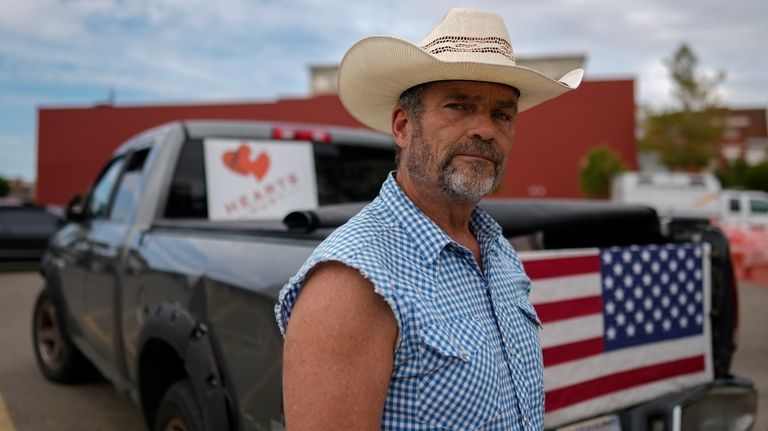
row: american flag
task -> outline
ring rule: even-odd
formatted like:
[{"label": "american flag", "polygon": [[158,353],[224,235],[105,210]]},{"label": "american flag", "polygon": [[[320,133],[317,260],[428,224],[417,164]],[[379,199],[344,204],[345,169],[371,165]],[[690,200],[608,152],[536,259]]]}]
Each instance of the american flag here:
[{"label": "american flag", "polygon": [[542,322],[541,338],[543,351],[546,404],[545,426],[551,427],[625,407],[677,390],[712,380],[709,320],[709,280],[708,249],[702,245],[676,244],[553,252],[521,253],[526,272],[532,281],[531,298]]}]

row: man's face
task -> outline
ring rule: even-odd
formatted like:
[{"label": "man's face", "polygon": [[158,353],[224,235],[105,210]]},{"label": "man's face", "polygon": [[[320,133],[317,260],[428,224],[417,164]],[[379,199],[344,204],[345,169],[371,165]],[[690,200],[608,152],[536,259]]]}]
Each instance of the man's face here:
[{"label": "man's face", "polygon": [[423,184],[435,187],[451,198],[476,202],[494,189],[500,182],[505,168],[508,154],[514,139],[514,121],[517,111],[518,96],[514,89],[504,85],[470,81],[446,81],[432,84],[424,93],[422,99],[422,112],[419,120],[414,121],[409,145],[404,151],[404,164],[410,176]]}]

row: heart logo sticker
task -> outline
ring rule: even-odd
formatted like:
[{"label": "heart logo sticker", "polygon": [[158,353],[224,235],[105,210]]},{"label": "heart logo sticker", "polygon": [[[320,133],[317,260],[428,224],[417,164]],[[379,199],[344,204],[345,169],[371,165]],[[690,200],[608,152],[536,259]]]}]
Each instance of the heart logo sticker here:
[{"label": "heart logo sticker", "polygon": [[247,145],[241,144],[236,151],[227,151],[222,156],[222,161],[227,168],[241,175],[252,175],[260,182],[267,173],[270,166],[270,158],[265,150],[251,160],[251,149]]}]

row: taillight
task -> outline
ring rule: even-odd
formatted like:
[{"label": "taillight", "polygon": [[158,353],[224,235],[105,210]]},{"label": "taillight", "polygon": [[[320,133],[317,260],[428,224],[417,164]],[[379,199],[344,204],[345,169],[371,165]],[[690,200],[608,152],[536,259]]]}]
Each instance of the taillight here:
[{"label": "taillight", "polygon": [[307,129],[295,128],[280,127],[272,129],[272,139],[285,140],[294,140],[318,142],[327,143],[331,143],[331,137],[329,132],[321,129]]}]

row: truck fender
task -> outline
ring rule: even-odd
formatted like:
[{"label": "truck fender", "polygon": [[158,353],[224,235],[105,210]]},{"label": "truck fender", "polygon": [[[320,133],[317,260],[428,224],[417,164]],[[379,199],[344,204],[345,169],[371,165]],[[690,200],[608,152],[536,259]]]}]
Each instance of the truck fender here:
[{"label": "truck fender", "polygon": [[[152,344],[159,341],[166,344],[178,355],[178,359],[183,365],[183,370],[167,370],[170,376],[183,371],[190,380],[209,430],[234,429],[233,424],[230,397],[224,385],[215,350],[211,332],[205,322],[196,318],[187,310],[178,304],[165,304],[154,305],[147,310],[138,344],[141,359],[137,362],[141,403],[149,426],[153,428],[159,402],[164,393],[147,393],[141,386],[146,383],[142,377],[142,366],[152,367],[156,364],[146,363],[143,359],[145,350]],[[174,376],[162,388],[163,392],[173,383],[184,376]]]}]

